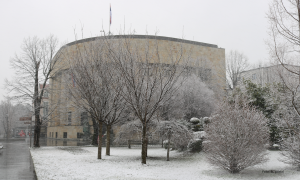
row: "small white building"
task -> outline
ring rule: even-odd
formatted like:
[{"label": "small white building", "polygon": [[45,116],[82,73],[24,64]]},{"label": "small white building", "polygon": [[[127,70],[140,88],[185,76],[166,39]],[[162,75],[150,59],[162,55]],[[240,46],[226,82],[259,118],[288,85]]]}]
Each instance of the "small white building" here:
[{"label": "small white building", "polygon": [[265,86],[266,84],[270,84],[282,82],[282,78],[287,79],[290,83],[290,81],[295,75],[287,70],[286,69],[285,67],[292,70],[297,72],[300,70],[300,66],[288,65],[284,65],[277,64],[279,65],[274,65],[265,67],[261,67],[245,71],[241,73],[240,79],[238,79],[238,86],[242,86],[243,80],[251,80],[251,82]]}]

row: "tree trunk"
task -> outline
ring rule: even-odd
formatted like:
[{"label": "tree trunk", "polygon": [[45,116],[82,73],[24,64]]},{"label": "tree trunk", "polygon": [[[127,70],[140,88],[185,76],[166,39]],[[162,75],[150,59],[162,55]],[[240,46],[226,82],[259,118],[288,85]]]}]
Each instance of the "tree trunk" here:
[{"label": "tree trunk", "polygon": [[102,123],[103,122],[99,121],[98,136],[99,141],[98,142],[98,159],[101,159],[102,143]]},{"label": "tree trunk", "polygon": [[148,157],[147,154],[148,146],[148,141],[149,143],[148,138],[147,136],[146,143],[146,157]]},{"label": "tree trunk", "polygon": [[131,140],[128,140],[128,148],[131,149]]},{"label": "tree trunk", "polygon": [[111,125],[107,125],[107,130],[106,134],[107,132],[106,143],[106,155],[108,155],[109,157],[110,153],[110,137]]},{"label": "tree trunk", "polygon": [[92,145],[98,145],[97,139],[98,141],[98,128],[97,121],[93,118],[92,118],[94,133],[93,134]]},{"label": "tree trunk", "polygon": [[147,128],[145,124],[143,124],[142,131],[142,153],[141,151],[142,162],[140,163],[145,164],[146,164],[147,150],[147,141],[146,134]]},{"label": "tree trunk", "polygon": [[170,142],[170,134],[168,137],[168,141],[167,154],[167,161],[169,161],[169,156]]},{"label": "tree trunk", "polygon": [[35,119],[34,136],[34,147],[40,147],[39,143],[40,131],[40,123],[41,125],[40,118],[40,110],[41,98],[40,100],[38,93],[39,95],[38,89],[39,83],[38,79],[39,80],[38,74],[39,70],[39,66],[40,62],[37,62],[36,68],[35,70],[35,74],[34,81],[35,79],[34,92],[34,111]]},{"label": "tree trunk", "polygon": [[39,143],[40,133],[41,126],[40,115],[40,103],[37,103],[37,106],[39,107],[35,108],[35,119],[34,134],[34,147],[40,147]]},{"label": "tree trunk", "polygon": [[231,159],[230,166],[230,173],[234,173],[232,174],[236,173],[239,173],[239,169],[238,169],[236,160],[234,157]]},{"label": "tree trunk", "polygon": [[35,123],[39,125],[35,125],[34,130],[34,147],[40,147],[39,143],[40,133],[40,123],[38,122],[39,123]]}]

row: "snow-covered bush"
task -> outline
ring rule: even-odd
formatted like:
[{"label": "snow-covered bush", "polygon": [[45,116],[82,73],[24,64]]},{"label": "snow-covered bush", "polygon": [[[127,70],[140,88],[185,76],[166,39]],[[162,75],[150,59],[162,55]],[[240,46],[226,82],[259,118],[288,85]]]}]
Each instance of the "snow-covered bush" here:
[{"label": "snow-covered bush", "polygon": [[188,151],[193,152],[200,152],[202,149],[202,144],[203,140],[205,137],[206,133],[203,131],[196,131],[198,132],[193,132],[193,138],[189,143],[187,147],[188,149]]},{"label": "snow-covered bush", "polygon": [[200,152],[202,149],[202,144],[203,140],[201,139],[194,139],[190,141],[187,147],[188,149],[188,151],[193,152]]},{"label": "snow-covered bush", "polygon": [[192,123],[188,126],[195,132],[204,130],[203,129],[203,122],[202,118],[200,119],[199,119],[195,117],[194,117],[190,119],[190,123]]},{"label": "snow-covered bush", "polygon": [[190,119],[190,122],[194,124],[196,124],[200,123],[200,119],[194,117]]},{"label": "snow-covered bush", "polygon": [[280,150],[280,145],[276,144],[273,144],[272,149],[273,150]]},{"label": "snow-covered bush", "polygon": [[268,143],[269,133],[267,124],[267,120],[262,112],[257,110],[241,100],[231,104],[225,102],[221,103],[216,112],[219,115],[211,117],[213,118],[209,125],[205,128],[206,136],[206,140],[203,144],[207,157],[211,164],[222,168],[232,173],[237,173],[250,166],[252,166],[266,161],[266,155],[264,145]]},{"label": "snow-covered bush", "polygon": [[197,132],[193,132],[193,139],[201,139],[205,138],[206,134],[206,132],[204,131],[199,131]]},{"label": "snow-covered bush", "polygon": [[208,117],[203,117],[202,120],[203,120],[203,124],[208,124],[210,122],[210,118]]}]

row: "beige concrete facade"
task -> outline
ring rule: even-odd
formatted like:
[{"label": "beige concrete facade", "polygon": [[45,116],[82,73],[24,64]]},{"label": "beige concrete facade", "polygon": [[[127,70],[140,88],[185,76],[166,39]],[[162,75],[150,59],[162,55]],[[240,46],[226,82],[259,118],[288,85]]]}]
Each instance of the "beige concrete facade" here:
[{"label": "beige concrete facade", "polygon": [[[225,49],[220,48],[216,45],[173,38],[156,36],[140,35],[124,36],[121,35],[117,36],[111,36],[109,41],[117,41],[118,39],[130,37],[131,42],[139,45],[142,51],[146,43],[148,44],[150,49],[156,48],[157,43],[161,58],[165,64],[170,63],[170,56],[166,50],[166,49],[171,47],[174,52],[179,52],[182,48],[184,56],[190,56],[189,66],[191,67],[193,73],[200,76],[209,74],[209,78],[203,79],[215,92],[215,93],[220,95],[224,92],[226,83],[225,78]],[[64,81],[70,79],[69,75],[66,72],[69,68],[71,58],[69,58],[78,48],[87,47],[92,43],[94,43],[98,40],[104,39],[104,37],[94,37],[73,42],[66,45],[61,48],[58,53],[60,53],[58,65],[56,70],[56,74],[50,81],[52,92],[50,102],[53,110],[53,106],[57,106],[51,116],[51,121],[48,125],[47,133],[47,137],[56,138],[56,131],[57,133],[57,138],[64,138],[64,132],[68,132],[65,138],[72,139],[81,138],[80,134],[84,134],[88,132],[93,132],[91,117],[88,117],[88,123],[83,122],[82,111],[74,108],[71,102],[66,95],[66,87]]]}]

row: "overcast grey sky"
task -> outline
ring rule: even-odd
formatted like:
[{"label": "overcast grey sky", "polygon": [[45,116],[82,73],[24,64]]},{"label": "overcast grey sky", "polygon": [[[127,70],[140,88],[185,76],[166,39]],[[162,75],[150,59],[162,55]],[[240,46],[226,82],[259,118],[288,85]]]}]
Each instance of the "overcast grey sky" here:
[{"label": "overcast grey sky", "polygon": [[149,35],[153,35],[157,31],[159,36],[165,36],[185,39],[214,44],[225,49],[226,52],[233,50],[238,50],[244,53],[249,59],[251,63],[265,62],[268,58],[268,53],[266,48],[265,41],[268,37],[267,31],[268,25],[266,14],[270,0],[162,0],[113,0],[109,1],[105,0],[51,0],[46,1],[36,0],[0,0],[0,19],[1,25],[0,32],[0,84],[2,88],[0,90],[0,101],[7,92],[3,90],[5,78],[11,79],[14,75],[14,71],[10,67],[9,60],[16,53],[20,53],[20,47],[24,38],[31,36],[36,36],[43,38],[51,34],[56,35],[61,42],[70,42],[74,41],[74,27],[81,39],[81,23],[84,27],[83,36],[86,38],[99,35],[102,28],[102,21],[104,30],[108,31],[109,25],[109,9],[110,3],[112,10],[112,22],[111,31],[116,35],[121,28],[124,28],[124,18],[125,20],[125,30],[135,30],[136,34],[145,34],[147,30]]}]

